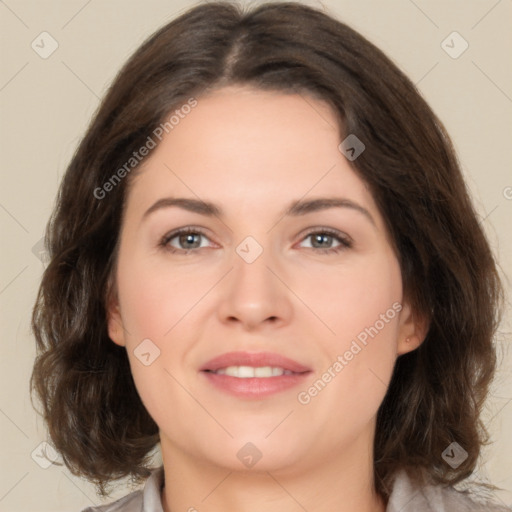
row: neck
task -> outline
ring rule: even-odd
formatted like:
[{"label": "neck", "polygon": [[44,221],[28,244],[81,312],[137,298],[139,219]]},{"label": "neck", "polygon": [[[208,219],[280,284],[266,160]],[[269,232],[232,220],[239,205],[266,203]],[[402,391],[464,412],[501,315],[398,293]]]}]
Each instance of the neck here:
[{"label": "neck", "polygon": [[249,470],[241,471],[228,467],[222,467],[192,459],[186,454],[168,444],[162,438],[162,450],[165,472],[165,484],[162,494],[162,503],[164,512],[209,510],[207,512],[258,512],[262,510],[269,512],[295,512],[301,509],[311,512],[329,510],[340,512],[385,512],[386,502],[374,491],[373,472],[373,453],[366,457],[361,457],[362,452],[355,442],[350,451],[342,456],[334,456],[329,460],[324,459],[313,468],[310,463],[306,469],[294,465],[293,470],[279,468],[268,471],[256,471],[257,466]]}]

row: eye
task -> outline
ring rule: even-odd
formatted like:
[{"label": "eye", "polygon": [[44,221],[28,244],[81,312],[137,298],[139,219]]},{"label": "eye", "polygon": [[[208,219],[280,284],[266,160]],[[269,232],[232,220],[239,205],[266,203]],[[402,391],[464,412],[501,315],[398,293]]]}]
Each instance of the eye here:
[{"label": "eye", "polygon": [[209,240],[205,233],[198,228],[186,227],[185,228],[181,228],[165,235],[160,241],[159,246],[174,253],[179,252],[186,253],[192,250],[208,247],[208,243],[202,243]]},{"label": "eye", "polygon": [[352,248],[352,240],[347,236],[335,230],[324,228],[316,228],[316,230],[308,233],[302,241],[310,240],[310,245],[305,247],[316,250],[316,252],[331,253],[337,253],[348,248]]}]

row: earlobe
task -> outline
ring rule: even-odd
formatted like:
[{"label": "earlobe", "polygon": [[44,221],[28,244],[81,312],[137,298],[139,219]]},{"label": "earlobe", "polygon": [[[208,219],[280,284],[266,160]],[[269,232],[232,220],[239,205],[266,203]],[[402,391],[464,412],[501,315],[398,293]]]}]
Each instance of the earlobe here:
[{"label": "earlobe", "polygon": [[398,356],[412,351],[418,348],[424,340],[416,336],[411,336],[404,339],[398,339]]},{"label": "earlobe", "polygon": [[423,342],[428,332],[429,325],[429,321],[413,311],[409,304],[405,304],[401,312],[400,324],[397,343],[397,354],[400,355],[410,352],[418,348]]}]

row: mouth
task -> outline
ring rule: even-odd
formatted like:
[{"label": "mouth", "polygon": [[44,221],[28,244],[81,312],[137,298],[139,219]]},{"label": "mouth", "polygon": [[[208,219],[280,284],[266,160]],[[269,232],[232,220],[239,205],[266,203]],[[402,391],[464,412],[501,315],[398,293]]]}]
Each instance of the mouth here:
[{"label": "mouth", "polygon": [[278,367],[263,366],[259,367],[243,366],[228,366],[230,367],[220,368],[216,370],[206,370],[206,371],[220,375],[226,375],[239,378],[267,378],[285,375],[291,375],[295,373],[290,370]]},{"label": "mouth", "polygon": [[204,364],[200,372],[217,390],[245,399],[261,399],[292,388],[304,382],[305,378],[312,373],[311,369],[293,360],[274,353],[264,353],[232,352],[217,357]]}]

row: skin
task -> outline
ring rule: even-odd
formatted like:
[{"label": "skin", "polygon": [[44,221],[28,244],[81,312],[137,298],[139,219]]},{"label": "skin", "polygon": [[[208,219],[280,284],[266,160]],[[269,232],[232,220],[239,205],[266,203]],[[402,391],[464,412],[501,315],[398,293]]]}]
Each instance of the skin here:
[{"label": "skin", "polygon": [[[385,510],[385,503],[373,490],[373,445],[377,410],[384,397],[397,356],[418,347],[425,335],[425,327],[413,314],[403,294],[400,267],[381,216],[371,194],[338,148],[341,141],[334,114],[324,102],[305,96],[260,91],[243,87],[228,87],[198,98],[198,104],[154,149],[131,182],[123,220],[113,295],[108,310],[110,338],[126,348],[138,393],[160,429],[165,478],[162,500],[165,512],[184,510],[253,512],[298,511],[376,512]],[[198,369],[211,358],[234,350],[278,352],[313,369],[305,384],[257,401],[233,397],[211,386]],[[307,389],[347,350],[360,331],[373,324],[396,302],[403,308],[307,405],[299,403],[296,394]],[[370,218],[353,207],[331,208],[294,217],[280,214],[293,201],[323,197],[347,198],[368,211]],[[174,206],[159,208],[145,216],[145,212],[160,199],[171,196],[211,201],[223,208],[223,216],[207,216]],[[254,262],[248,264],[235,250],[247,236],[252,236],[264,250]],[[312,230],[316,233],[327,227],[350,239],[352,246],[330,254],[320,249],[340,247],[338,239],[328,237],[316,245]],[[160,356],[146,367],[133,353],[144,338],[160,349]],[[179,236],[167,241],[167,249],[159,245],[163,237],[176,229],[189,226],[202,229],[206,234],[188,242]],[[250,441],[263,455],[253,468],[244,467],[236,453]]]}]

